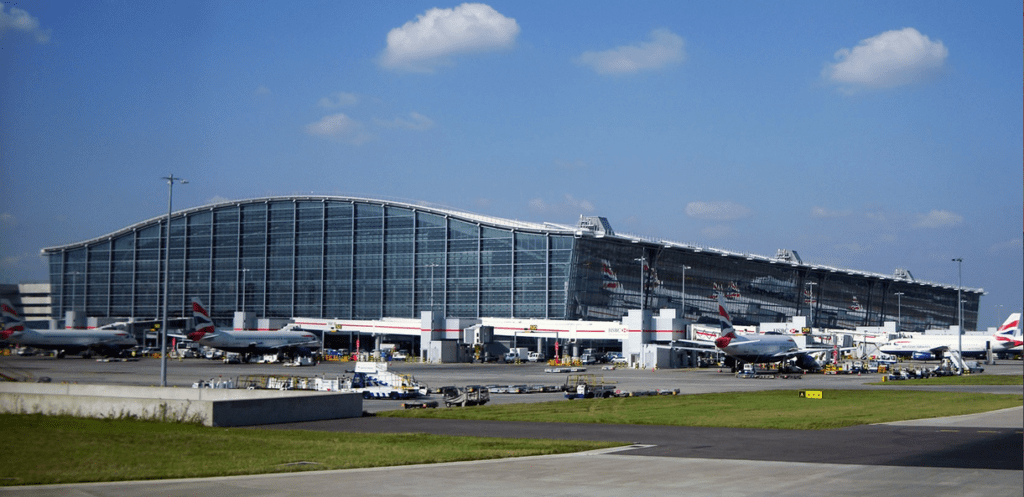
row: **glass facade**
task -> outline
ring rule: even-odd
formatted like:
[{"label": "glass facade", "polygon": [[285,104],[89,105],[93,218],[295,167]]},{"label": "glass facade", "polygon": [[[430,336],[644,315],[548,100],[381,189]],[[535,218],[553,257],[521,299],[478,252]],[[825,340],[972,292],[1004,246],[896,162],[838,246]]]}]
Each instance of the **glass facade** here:
[{"label": "glass facade", "polygon": [[[48,249],[54,319],[73,309],[92,317],[151,319],[161,315],[165,254],[169,260],[167,276],[169,316],[188,316],[192,297],[205,301],[218,322],[229,322],[237,309],[268,318],[290,317],[376,319],[385,317],[418,318],[422,311],[433,310],[452,317],[619,320],[632,308],[675,308],[696,321],[717,321],[717,295],[723,293],[738,324],[785,321],[793,315],[811,315],[815,326],[843,328],[878,325],[901,315],[904,330],[944,328],[956,323],[956,289],[895,278],[658,243],[619,236],[594,236],[582,226],[573,227],[524,223],[392,202],[342,197],[283,197],[218,204],[172,214],[168,244],[166,218],[157,218],[88,242]],[[965,327],[974,328],[981,291],[965,292]]]},{"label": "glass facade", "polygon": [[[645,308],[650,309],[674,308],[696,322],[718,323],[717,298],[721,294],[737,325],[753,325],[765,322],[784,322],[797,315],[807,316],[815,327],[851,329],[861,326],[879,326],[885,321],[901,321],[901,330],[916,331],[948,327],[957,324],[957,289],[825,267],[794,264],[783,261],[683,247],[670,247],[604,238],[583,238],[576,241],[577,275],[573,280],[571,319],[619,319],[631,309]],[[963,293],[965,329],[975,328],[981,292],[974,290]]]},{"label": "glass facade", "polygon": [[[567,281],[573,246],[573,236],[485,223],[415,206],[334,198],[277,198],[212,206],[173,214],[170,225],[168,277],[168,307],[170,316],[190,316],[190,301],[195,296],[206,302],[218,321],[229,320],[235,311],[244,309],[260,317],[285,318],[296,316],[365,319],[388,317],[416,318],[421,311],[434,310],[455,317],[509,317],[565,319]],[[155,317],[161,314],[166,219],[159,218],[91,242],[48,250],[54,319],[67,310],[84,310],[89,317]]]}]

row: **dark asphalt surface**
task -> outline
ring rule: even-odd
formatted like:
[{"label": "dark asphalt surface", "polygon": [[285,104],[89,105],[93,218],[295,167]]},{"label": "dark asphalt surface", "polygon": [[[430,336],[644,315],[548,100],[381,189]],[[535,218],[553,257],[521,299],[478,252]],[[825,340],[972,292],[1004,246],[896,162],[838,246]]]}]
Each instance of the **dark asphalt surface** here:
[{"label": "dark asphalt surface", "polygon": [[1007,429],[873,425],[816,431],[583,424],[511,422],[362,417],[354,419],[334,420],[261,426],[260,429],[297,429],[317,431],[375,433],[426,433],[444,435],[572,440],[610,441],[651,445],[619,453],[625,455],[717,459],[922,467],[1024,470],[1024,436],[1020,429]]}]

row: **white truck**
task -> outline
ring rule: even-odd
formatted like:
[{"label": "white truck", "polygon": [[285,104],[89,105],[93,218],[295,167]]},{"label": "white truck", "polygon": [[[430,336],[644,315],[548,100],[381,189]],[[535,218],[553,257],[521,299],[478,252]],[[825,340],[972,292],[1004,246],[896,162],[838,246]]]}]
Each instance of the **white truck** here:
[{"label": "white truck", "polygon": [[508,353],[505,354],[505,362],[524,362],[528,360],[529,353],[528,348],[524,347],[518,347],[514,348],[511,348]]},{"label": "white truck", "polygon": [[353,376],[347,380],[340,390],[361,393],[364,399],[410,399],[427,395],[429,390],[425,384],[418,382],[411,375],[394,373],[388,370],[388,363],[362,362],[357,362]]}]

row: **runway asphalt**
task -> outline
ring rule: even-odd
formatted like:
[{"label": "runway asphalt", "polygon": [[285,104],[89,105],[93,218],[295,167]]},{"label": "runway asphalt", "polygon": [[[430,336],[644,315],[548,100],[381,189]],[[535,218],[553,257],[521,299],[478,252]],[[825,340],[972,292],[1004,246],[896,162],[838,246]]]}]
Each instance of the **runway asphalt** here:
[{"label": "runway asphalt", "polygon": [[[604,496],[645,495],[827,495],[1018,496],[1024,494],[1024,406],[990,413],[817,431],[771,430],[400,419],[372,417],[266,426],[260,428],[366,432],[417,432],[510,437],[623,441],[632,445],[618,449],[575,454],[459,463],[218,478],[0,488],[2,495],[170,496],[204,494],[220,496],[309,495],[421,496],[480,495]],[[712,371],[617,371],[605,373],[625,388],[679,388],[684,393],[779,388],[869,388],[878,378],[808,376],[801,380],[742,380]],[[0,363],[74,381],[103,378],[112,383],[152,381],[152,363],[131,363],[134,367],[96,368],[92,362],[43,362],[38,359]],[[538,365],[518,370],[513,366],[451,366],[409,365],[404,368],[435,386],[464,379],[483,384],[502,381],[509,374],[517,383],[534,383],[534,379],[549,378]],[[258,374],[255,369],[225,369],[199,362],[178,366],[172,378],[184,384],[189,376],[242,371]],[[1021,374],[1021,363],[1004,361],[1004,365],[986,368],[993,374]],[[957,387],[963,391],[991,391],[995,393],[1022,393],[1018,387]],[[534,401],[538,396],[494,396],[506,401]],[[330,375],[330,367],[304,372]],[[909,383],[899,388],[918,388]]]}]

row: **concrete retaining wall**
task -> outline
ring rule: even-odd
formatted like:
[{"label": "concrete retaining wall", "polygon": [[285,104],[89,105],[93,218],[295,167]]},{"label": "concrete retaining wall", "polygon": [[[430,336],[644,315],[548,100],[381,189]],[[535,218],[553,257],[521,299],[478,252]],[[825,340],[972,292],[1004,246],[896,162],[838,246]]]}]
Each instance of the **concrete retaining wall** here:
[{"label": "concrete retaining wall", "polygon": [[0,386],[0,412],[19,413],[65,414],[74,416],[108,418],[133,417],[173,421],[198,421],[208,426],[239,426],[358,417],[362,415],[362,398],[360,394],[299,391],[171,388],[104,385],[51,384],[3,382]]}]

